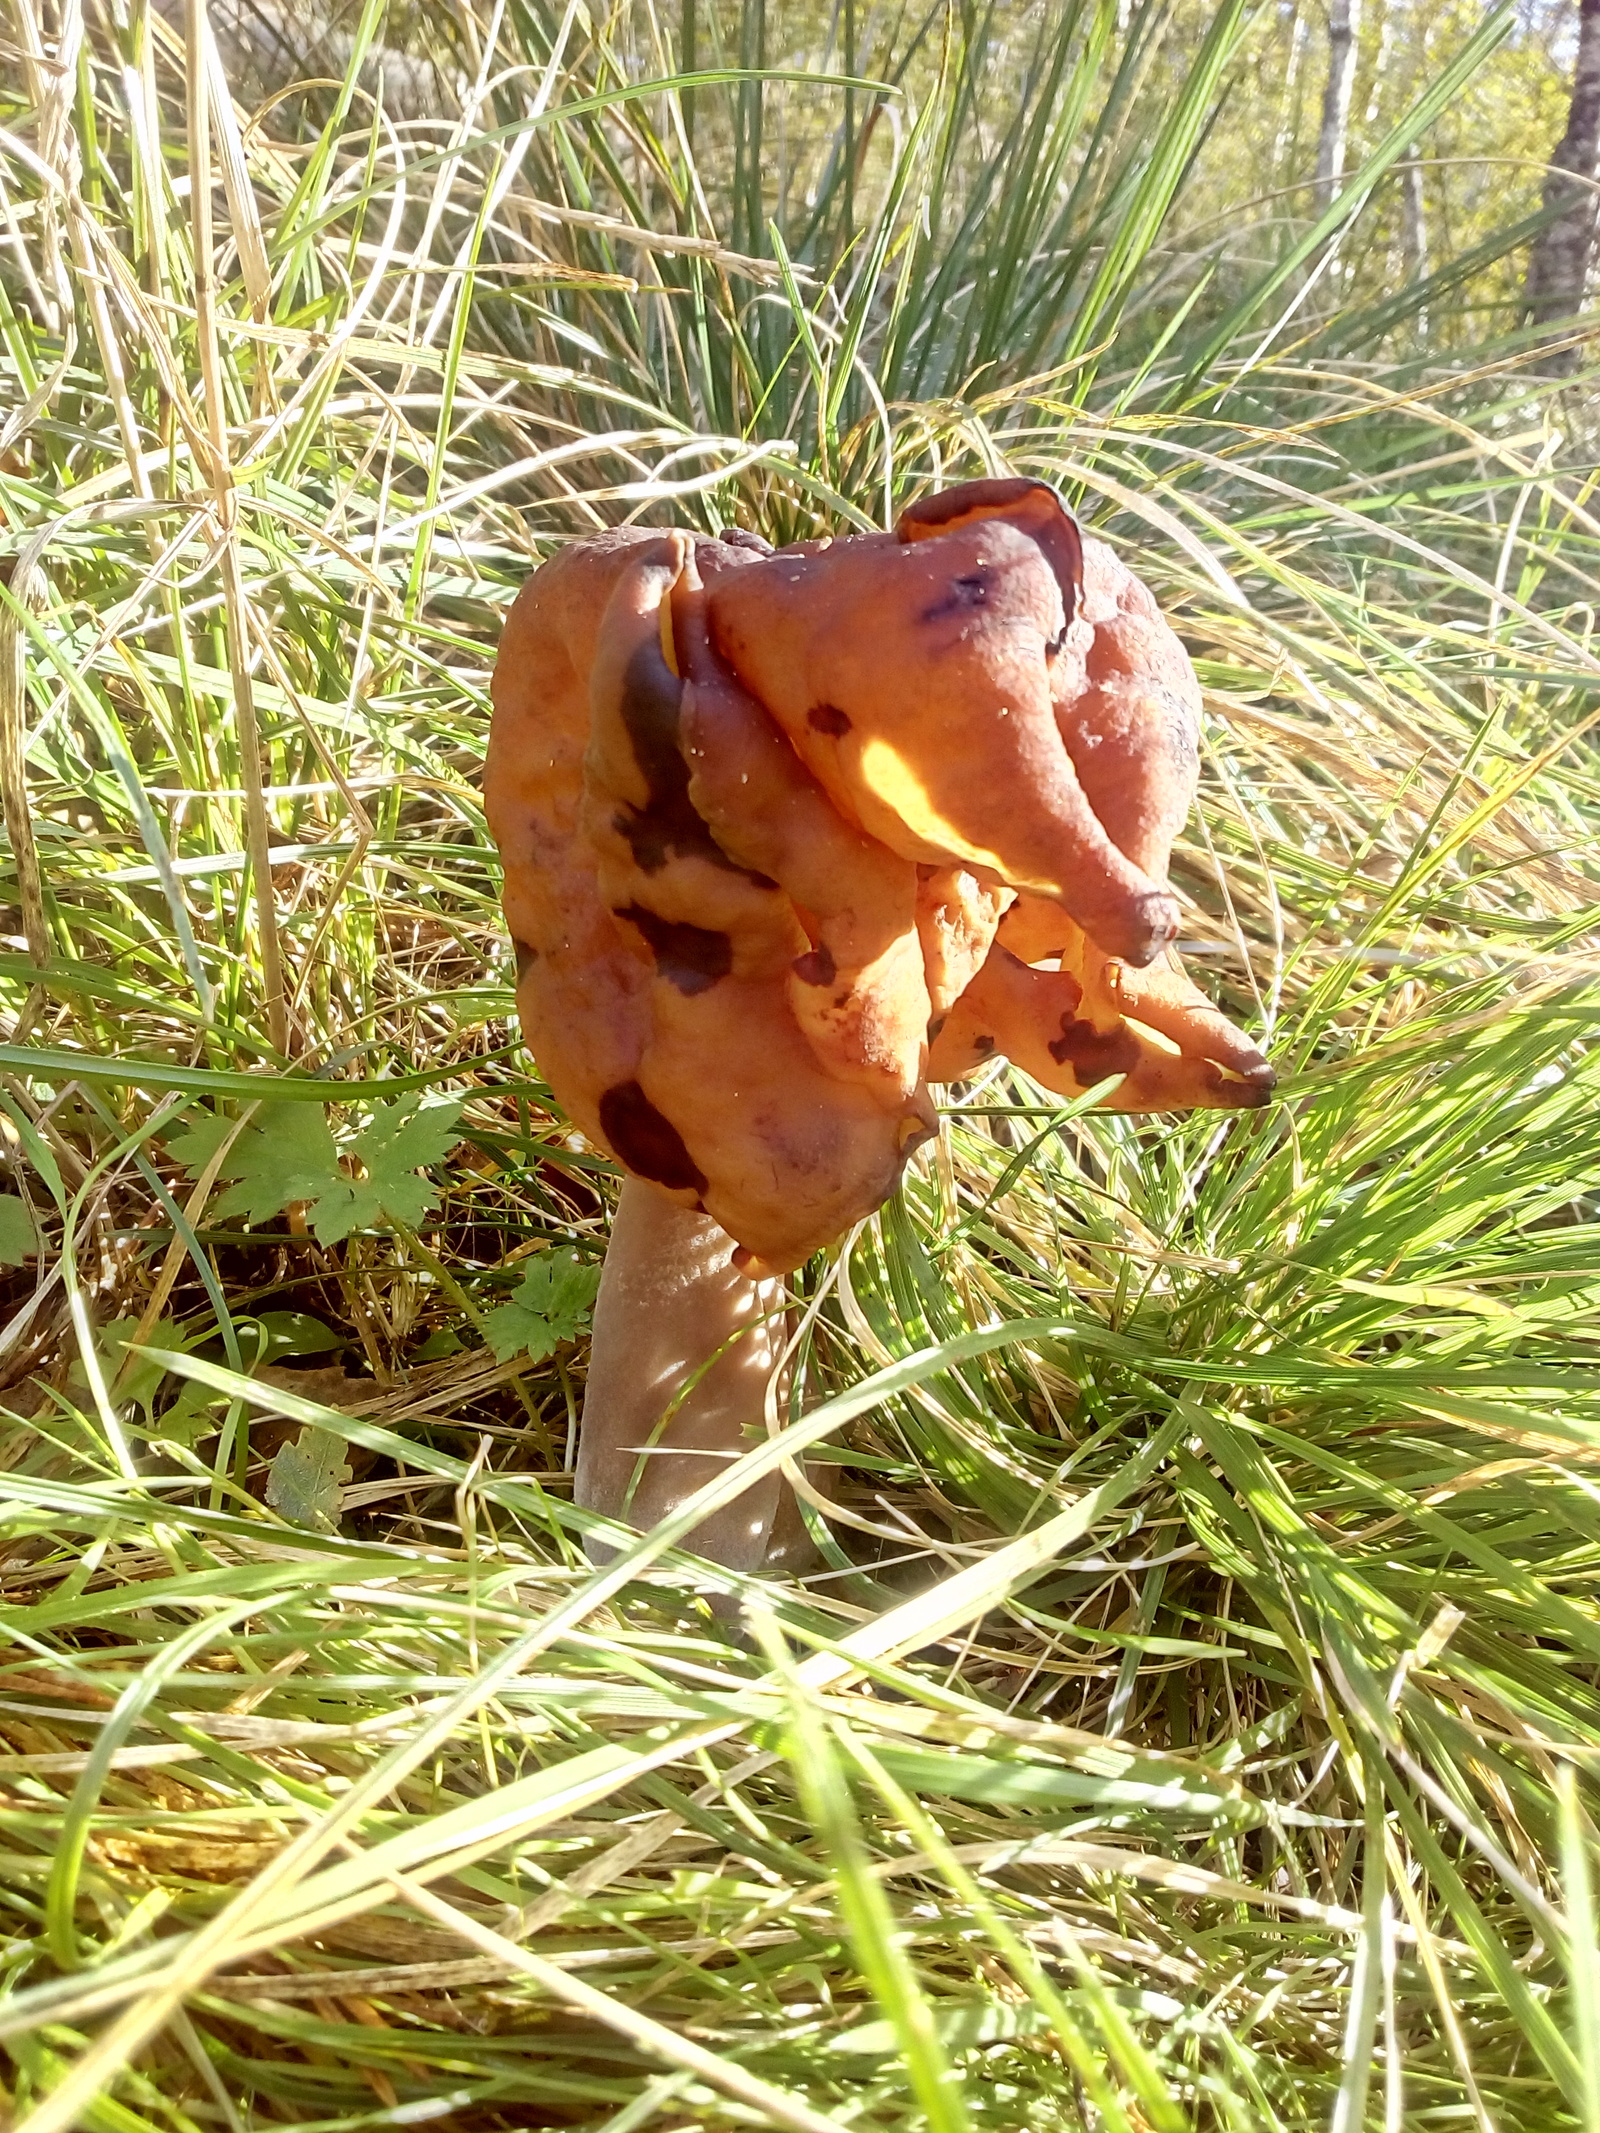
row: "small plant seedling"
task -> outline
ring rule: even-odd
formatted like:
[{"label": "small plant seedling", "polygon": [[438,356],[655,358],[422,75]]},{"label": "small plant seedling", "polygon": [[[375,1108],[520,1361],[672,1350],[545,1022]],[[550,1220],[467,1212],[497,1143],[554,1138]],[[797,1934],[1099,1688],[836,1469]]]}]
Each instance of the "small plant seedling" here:
[{"label": "small plant seedling", "polygon": [[[267,1311],[254,1316],[237,1315],[233,1321],[251,1374],[287,1356],[301,1357],[336,1352],[348,1344],[342,1335],[309,1314],[296,1311]],[[151,1434],[191,1447],[216,1430],[227,1405],[226,1398],[193,1379],[184,1383],[173,1402],[156,1418]],[[173,1331],[159,1326],[157,1336]]]},{"label": "small plant seedling", "polygon": [[434,1189],[416,1173],[443,1159],[458,1138],[457,1128],[463,1106],[458,1099],[426,1106],[415,1096],[405,1096],[394,1103],[376,1107],[364,1129],[352,1141],[349,1152],[359,1161],[365,1174],[359,1181],[340,1173],[320,1196],[311,1214],[312,1229],[323,1245],[340,1241],[356,1229],[377,1226],[383,1217],[410,1227],[420,1221],[435,1202]]},{"label": "small plant seedling", "polygon": [[39,1243],[32,1218],[24,1201],[15,1195],[0,1195],[0,1266],[17,1266],[38,1253]]},{"label": "small plant seedling", "polygon": [[[115,1387],[115,1404],[138,1406],[146,1430],[153,1430],[154,1401],[168,1373],[162,1354],[185,1350],[187,1343],[179,1327],[169,1323],[155,1324],[141,1343],[139,1351],[129,1356],[130,1345],[140,1323],[136,1316],[122,1316],[99,1327],[94,1334],[94,1347],[105,1384]],[[88,1374],[81,1360],[73,1365],[69,1381],[77,1385],[88,1385]]]},{"label": "small plant seedling", "polygon": [[523,1352],[535,1363],[552,1353],[560,1342],[573,1340],[586,1329],[600,1282],[600,1266],[580,1261],[573,1252],[542,1253],[529,1262],[514,1296],[485,1315],[484,1328],[496,1356],[502,1363]]},{"label": "small plant seedling", "polygon": [[269,1471],[265,1493],[267,1504],[292,1524],[325,1533],[338,1531],[341,1487],[351,1479],[343,1441],[331,1432],[309,1425],[279,1447]]},{"label": "small plant seedling", "polygon": [[[417,1172],[441,1160],[454,1144],[463,1104],[458,1098],[430,1104],[410,1093],[391,1103],[379,1103],[342,1152],[323,1109],[302,1103],[267,1104],[241,1129],[228,1117],[203,1115],[171,1143],[173,1154],[192,1176],[200,1174],[229,1136],[237,1133],[219,1171],[227,1186],[213,1207],[218,1219],[242,1215],[252,1226],[268,1221],[295,1203],[309,1203],[311,1232],[328,1246],[386,1220],[413,1227],[435,1203],[435,1189]],[[341,1153],[355,1159],[363,1174],[354,1177],[341,1163]]]}]

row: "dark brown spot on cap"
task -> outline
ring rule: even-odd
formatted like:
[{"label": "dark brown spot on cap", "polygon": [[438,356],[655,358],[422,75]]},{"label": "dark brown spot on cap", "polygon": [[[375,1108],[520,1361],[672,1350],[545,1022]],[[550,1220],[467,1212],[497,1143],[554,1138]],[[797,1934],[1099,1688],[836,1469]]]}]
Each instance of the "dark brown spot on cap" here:
[{"label": "dark brown spot on cap", "polygon": [[704,991],[729,974],[732,966],[731,940],[726,933],[666,919],[636,902],[617,911],[615,915],[633,926],[642,935],[654,955],[660,975],[690,997]]},{"label": "dark brown spot on cap", "polygon": [[1060,1036],[1049,1043],[1048,1050],[1057,1063],[1070,1065],[1081,1086],[1087,1087],[1114,1074],[1130,1072],[1137,1066],[1140,1048],[1132,1032],[1123,1024],[1111,1032],[1099,1032],[1089,1022],[1063,1017]]},{"label": "dark brown spot on cap", "polygon": [[926,624],[983,607],[987,602],[990,589],[990,575],[982,569],[954,577],[947,595],[923,610],[920,619]]},{"label": "dark brown spot on cap", "polygon": [[615,1085],[603,1093],[598,1110],[602,1133],[620,1162],[637,1176],[673,1190],[703,1192],[708,1181],[693,1160],[677,1128],[650,1101],[637,1080]]},{"label": "dark brown spot on cap", "polygon": [[973,1050],[981,1057],[987,1057],[995,1051],[996,1039],[992,1034],[984,1033],[973,1036],[971,1041]]},{"label": "dark brown spot on cap", "polygon": [[[658,642],[654,638],[640,646],[629,661],[622,683],[620,715],[648,794],[643,807],[622,806],[613,818],[614,829],[627,841],[636,864],[647,875],[659,872],[673,856],[697,856],[734,873],[746,873],[722,851],[689,799],[690,773],[680,749],[679,726],[683,685],[668,665]],[[773,886],[764,877],[750,876],[759,886]]]},{"label": "dark brown spot on cap", "polygon": [[830,737],[839,738],[851,731],[853,722],[846,712],[831,703],[823,703],[813,707],[808,714],[808,724],[815,730]]},{"label": "dark brown spot on cap", "polygon": [[1074,515],[1051,485],[1028,477],[976,480],[919,500],[902,513],[895,530],[900,542],[911,543],[932,538],[966,524],[990,518],[1003,518],[1037,542],[1057,582],[1063,601],[1065,621],[1070,624],[1081,605],[1083,570],[1081,533]]},{"label": "dark brown spot on cap", "polygon": [[811,986],[822,987],[832,984],[837,974],[834,956],[825,943],[795,959],[792,968],[801,982]]}]

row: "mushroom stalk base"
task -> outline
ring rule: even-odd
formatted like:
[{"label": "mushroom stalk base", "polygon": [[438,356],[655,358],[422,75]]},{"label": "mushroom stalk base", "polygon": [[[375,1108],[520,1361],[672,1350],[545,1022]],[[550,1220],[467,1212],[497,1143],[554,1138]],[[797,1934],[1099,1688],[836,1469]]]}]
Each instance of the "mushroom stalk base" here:
[{"label": "mushroom stalk base", "polygon": [[[733,1265],[734,1242],[714,1221],[681,1208],[649,1185],[630,1178],[622,1188],[594,1313],[592,1351],[581,1421],[575,1488],[576,1504],[644,1531],[658,1523],[752,1443],[763,1426],[765,1396],[785,1339],[782,1283],[750,1278]],[[791,1489],[778,1472],[761,1479],[694,1529],[683,1544],[691,1551],[739,1571],[803,1568],[814,1554]],[[607,1559],[613,1551],[591,1542],[590,1554]]]}]

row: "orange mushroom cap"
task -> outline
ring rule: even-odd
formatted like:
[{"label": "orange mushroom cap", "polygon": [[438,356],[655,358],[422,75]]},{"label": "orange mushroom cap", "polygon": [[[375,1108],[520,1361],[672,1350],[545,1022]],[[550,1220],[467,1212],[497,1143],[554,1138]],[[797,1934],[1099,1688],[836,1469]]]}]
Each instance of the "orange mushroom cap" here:
[{"label": "orange mushroom cap", "polygon": [[531,1049],[573,1120],[635,1176],[715,1222],[770,1269],[791,1268],[882,1202],[934,1120],[926,1082],[960,1076],[999,1051],[1068,1096],[1120,1075],[1108,1106],[1133,1110],[1259,1105],[1273,1079],[1262,1055],[1186,978],[1170,950],[1178,909],[1165,880],[1171,844],[1194,796],[1199,695],[1187,657],[1145,588],[1040,482],[968,483],[912,506],[894,531],[771,553],[752,540],[627,529],[569,547],[536,574],[510,614],[496,670],[485,804],[506,864],[506,912],[518,949],[520,1010]]}]

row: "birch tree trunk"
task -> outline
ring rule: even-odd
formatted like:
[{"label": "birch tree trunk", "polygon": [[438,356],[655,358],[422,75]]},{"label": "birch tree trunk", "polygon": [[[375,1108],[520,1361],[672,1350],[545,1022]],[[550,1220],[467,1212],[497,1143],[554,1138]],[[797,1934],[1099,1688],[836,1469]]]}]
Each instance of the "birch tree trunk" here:
[{"label": "birch tree trunk", "polygon": [[[1571,318],[1583,309],[1596,234],[1597,196],[1594,184],[1600,152],[1600,0],[1580,0],[1578,48],[1566,131],[1552,158],[1543,193],[1544,206],[1561,210],[1534,242],[1525,289],[1526,310],[1537,324],[1549,324]],[[1570,368],[1574,353],[1568,349],[1555,358],[1560,368]]]},{"label": "birch tree trunk", "polygon": [[1350,112],[1358,52],[1360,0],[1329,0],[1329,63],[1319,135],[1316,174],[1316,193],[1319,212],[1327,207],[1337,193],[1345,164]]},{"label": "birch tree trunk", "polygon": [[1403,249],[1408,280],[1419,281],[1427,277],[1429,265],[1422,163],[1415,148],[1407,153],[1400,166]]},{"label": "birch tree trunk", "polygon": [[1297,5],[1293,13],[1289,52],[1284,74],[1278,126],[1274,141],[1272,179],[1274,188],[1283,182],[1286,169],[1298,163],[1297,153],[1301,116],[1300,68],[1308,33],[1305,12]]}]

